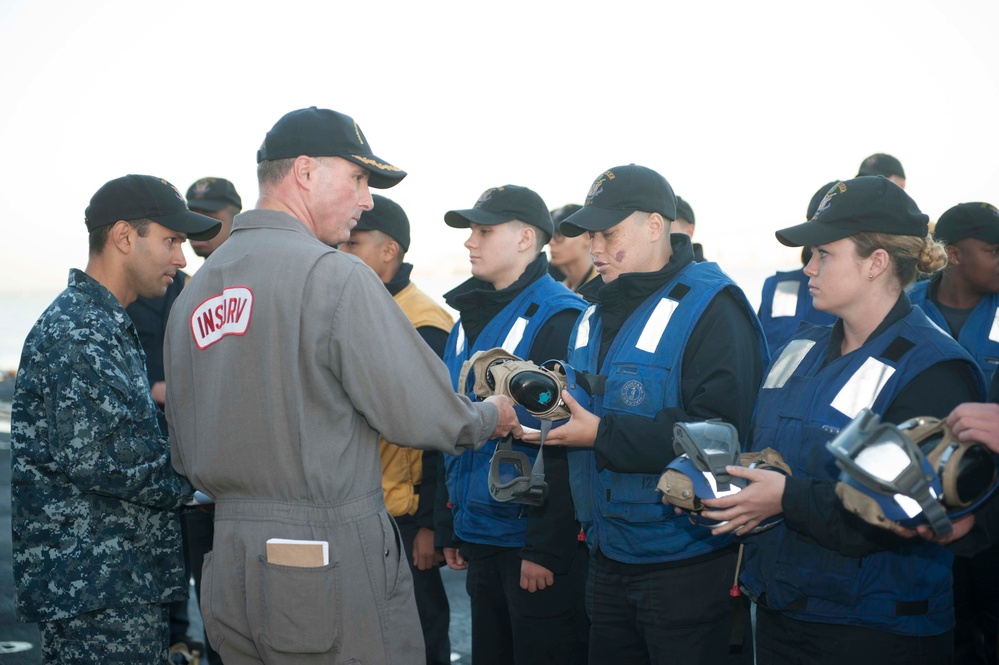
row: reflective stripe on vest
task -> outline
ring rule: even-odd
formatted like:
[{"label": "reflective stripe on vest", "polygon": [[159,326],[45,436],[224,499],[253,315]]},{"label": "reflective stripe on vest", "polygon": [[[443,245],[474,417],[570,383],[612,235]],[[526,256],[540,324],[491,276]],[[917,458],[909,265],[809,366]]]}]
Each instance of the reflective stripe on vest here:
[{"label": "reflective stripe on vest", "polygon": [[455,345],[455,355],[459,356],[463,353],[465,344],[465,336],[461,322],[459,321],[458,325],[456,342]]},{"label": "reflective stripe on vest", "polygon": [[647,321],[636,344],[636,348],[653,354],[658,347],[667,326],[672,316],[679,304],[678,301],[668,298],[662,298]]},{"label": "reflective stripe on vest", "polygon": [[784,317],[793,317],[797,315],[798,299],[798,295],[800,284],[797,280],[785,280],[777,283],[771,306],[771,315],[773,318]]},{"label": "reflective stripe on vest", "polygon": [[585,347],[589,342],[590,324],[590,320],[596,309],[596,305],[590,305],[585,311],[583,316],[577,325],[576,338],[574,349],[579,349]]},{"label": "reflective stripe on vest", "polygon": [[887,382],[895,372],[894,368],[870,356],[844,385],[831,403],[832,407],[852,419],[864,408],[871,408]]},{"label": "reflective stripe on vest", "polygon": [[762,388],[766,389],[783,387],[815,344],[815,340],[803,339],[797,339],[788,343],[779,357],[773,364]]},{"label": "reflective stripe on vest", "polygon": [[510,354],[514,354],[514,350],[518,347],[522,339],[528,324],[528,319],[524,317],[518,317],[510,329],[501,347]]}]

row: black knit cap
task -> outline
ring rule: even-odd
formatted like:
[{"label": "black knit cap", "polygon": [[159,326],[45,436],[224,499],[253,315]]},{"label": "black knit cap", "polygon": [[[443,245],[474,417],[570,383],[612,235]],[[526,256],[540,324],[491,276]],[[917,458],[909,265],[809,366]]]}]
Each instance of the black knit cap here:
[{"label": "black knit cap", "polygon": [[935,238],[947,244],[969,238],[980,240],[989,243],[999,243],[999,210],[993,205],[983,202],[960,203],[947,210],[938,220],[933,233]]},{"label": "black knit cap", "polygon": [[384,233],[398,242],[404,252],[408,251],[410,243],[410,224],[407,215],[400,205],[390,199],[373,193],[372,197],[374,204],[372,209],[363,211],[354,229],[360,231],[368,231],[375,230]]},{"label": "black knit cap", "polygon": [[676,198],[668,181],[653,169],[633,164],[612,168],[600,174],[592,184],[582,209],[561,222],[559,226],[560,232],[567,237],[574,237],[588,231],[600,231],[608,229],[618,224],[635,212],[656,212],[671,221],[676,219],[677,211]]},{"label": "black knit cap", "polygon": [[353,119],[339,112],[314,106],[290,112],[282,117],[266,135],[263,143],[257,153],[257,162],[295,158],[302,155],[312,157],[335,156],[345,159],[361,166],[370,172],[368,183],[371,187],[384,189],[394,186],[406,176],[406,172],[374,155],[361,129]]},{"label": "black knit cap", "polygon": [[820,245],[836,241],[863,232],[874,232],[925,237],[928,229],[928,216],[921,212],[914,201],[898,186],[882,176],[866,176],[836,183],[825,195],[811,219],[804,223],[777,231],[776,236],[781,243],[791,247]]},{"label": "black knit cap", "polygon": [[190,239],[205,240],[214,237],[221,229],[221,221],[190,211],[178,190],[166,180],[155,176],[131,174],[110,181],[101,187],[93,196],[85,213],[85,222],[89,232],[104,226],[112,225],[119,221],[132,221],[148,219],[174,231],[185,233]]},{"label": "black knit cap", "polygon": [[471,209],[452,210],[445,213],[444,220],[447,225],[456,228],[467,228],[473,223],[484,225],[496,225],[516,220],[532,225],[545,233],[549,240],[553,234],[554,228],[551,215],[543,199],[534,191],[526,187],[513,185],[506,185],[485,190]]}]

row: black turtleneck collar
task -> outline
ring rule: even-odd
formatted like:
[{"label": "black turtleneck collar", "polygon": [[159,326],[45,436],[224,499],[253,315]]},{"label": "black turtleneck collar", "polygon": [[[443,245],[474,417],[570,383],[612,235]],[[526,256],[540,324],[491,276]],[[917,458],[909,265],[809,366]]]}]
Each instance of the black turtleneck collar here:
[{"label": "black turtleneck collar", "polygon": [[403,262],[399,269],[389,282],[386,282],[385,285],[389,292],[393,297],[410,284],[410,275],[413,268],[412,264]]},{"label": "black turtleneck collar", "polygon": [[670,238],[673,254],[665,266],[657,271],[640,273],[624,273],[609,284],[605,284],[601,276],[590,281],[579,289],[578,293],[589,301],[601,304],[601,313],[603,317],[617,313],[622,313],[626,316],[695,259],[689,237],[684,234],[674,233]]},{"label": "black turtleneck collar", "polygon": [[521,276],[507,288],[497,290],[489,283],[474,277],[470,278],[454,289],[444,295],[445,302],[451,307],[459,312],[466,337],[471,345],[486,325],[527,287],[536,281],[548,275],[548,264],[546,255],[542,253],[529,264]]},{"label": "black turtleneck collar", "polygon": [[[864,344],[882,334],[886,329],[906,316],[912,310],[912,306],[906,294],[903,292],[884,319],[864,342]],[[824,358],[824,366],[842,356],[841,348],[845,336],[843,320],[838,318],[833,325],[829,341]]]}]

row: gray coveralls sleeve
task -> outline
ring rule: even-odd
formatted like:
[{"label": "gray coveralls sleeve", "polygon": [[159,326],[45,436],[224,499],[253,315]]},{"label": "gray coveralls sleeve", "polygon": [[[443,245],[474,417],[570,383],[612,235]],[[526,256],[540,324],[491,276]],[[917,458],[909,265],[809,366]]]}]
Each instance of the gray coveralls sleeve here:
[{"label": "gray coveralls sleeve", "polygon": [[[399,445],[451,451],[480,445],[494,431],[498,414],[493,404],[473,403],[453,392],[445,366],[424,343],[373,272],[359,260],[325,246],[298,220],[279,212],[254,210],[237,216],[232,235],[191,279],[172,309],[166,339],[167,410],[174,467],[216,500],[214,549],[205,559],[201,606],[209,639],[227,665],[262,662],[341,663],[354,658],[363,663],[410,663],[425,651],[409,571],[396,526],[383,505],[378,432]],[[329,566],[296,569],[267,562],[265,542],[271,538],[328,541]]]}]

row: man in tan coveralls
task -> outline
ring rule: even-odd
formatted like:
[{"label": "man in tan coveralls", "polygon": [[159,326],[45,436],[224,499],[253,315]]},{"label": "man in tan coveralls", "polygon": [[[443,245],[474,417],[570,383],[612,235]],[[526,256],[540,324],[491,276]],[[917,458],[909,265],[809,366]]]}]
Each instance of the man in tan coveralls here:
[{"label": "man in tan coveralls", "polygon": [[[422,341],[376,276],[358,259],[329,247],[346,241],[361,212],[373,207],[369,188],[390,188],[406,174],[373,154],[357,123],[338,112],[313,107],[287,113],[268,133],[258,153],[258,207],[236,217],[231,239],[216,251],[192,279],[174,306],[166,338],[167,403],[174,466],[217,502],[214,550],[205,559],[202,606],[208,638],[227,665],[250,663],[423,663],[424,648],[409,570],[396,528],[384,507],[380,478],[379,433],[398,444],[453,452],[509,432],[522,433],[507,399],[478,405],[454,394],[445,366]],[[298,568],[268,562],[265,542],[273,538],[328,542],[328,565]]]}]

